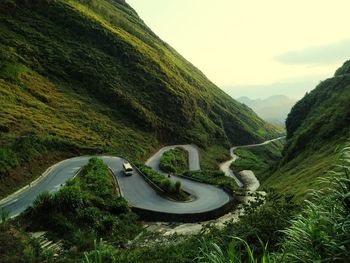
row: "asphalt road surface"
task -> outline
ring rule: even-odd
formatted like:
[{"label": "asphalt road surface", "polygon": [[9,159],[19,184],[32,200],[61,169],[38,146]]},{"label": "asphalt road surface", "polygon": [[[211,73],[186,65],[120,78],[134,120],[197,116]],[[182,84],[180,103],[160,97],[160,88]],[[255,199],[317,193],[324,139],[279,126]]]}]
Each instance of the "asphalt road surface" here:
[{"label": "asphalt road surface", "polygon": [[[118,181],[123,196],[128,202],[132,206],[149,210],[163,212],[180,214],[185,213],[193,213],[210,211],[226,204],[230,199],[229,195],[222,190],[213,186],[175,177],[171,179],[181,181],[183,188],[194,196],[193,200],[186,202],[181,202],[173,201],[158,195],[148,183],[135,170],[133,175],[127,177],[123,174],[122,167],[124,160],[118,157],[106,156],[99,156],[109,167]],[[19,193],[12,196],[1,202],[0,208],[8,211],[11,217],[16,216],[29,207],[38,195],[45,191],[53,192],[58,190],[69,179],[74,177],[82,166],[87,163],[91,156],[83,156],[65,160],[49,168],[46,176],[29,186]],[[189,152],[189,157],[190,169],[195,170],[200,170],[198,151],[196,147],[191,145],[184,146]],[[147,164],[159,171],[159,161],[162,153],[168,149],[177,146],[172,146],[163,148],[148,160]]]},{"label": "asphalt road surface", "polygon": [[[192,213],[209,211],[222,206],[227,203],[230,199],[229,195],[221,189],[211,185],[200,183],[172,175],[170,179],[174,181],[180,181],[183,189],[187,192],[191,194],[194,198],[191,202],[183,203],[177,203],[179,208],[175,210],[177,214],[178,213]],[[193,145],[174,145],[164,147],[151,157],[147,160],[145,164],[149,166],[159,173],[166,175],[159,167],[160,159],[164,152],[177,147],[181,147],[188,151],[189,155],[189,169],[193,171],[196,170],[200,170],[199,152],[197,147]],[[174,213],[173,206],[166,212]]]}]

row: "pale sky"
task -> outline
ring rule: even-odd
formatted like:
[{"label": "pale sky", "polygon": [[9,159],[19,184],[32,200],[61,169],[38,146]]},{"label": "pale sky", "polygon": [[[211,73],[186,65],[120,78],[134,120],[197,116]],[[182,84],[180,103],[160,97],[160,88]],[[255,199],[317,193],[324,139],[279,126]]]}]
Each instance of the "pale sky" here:
[{"label": "pale sky", "polygon": [[214,1],[206,0],[127,0],[151,29],[166,42],[172,46],[182,55],[202,71],[212,81],[230,95],[235,98],[245,95],[254,98],[265,97],[277,94],[284,94],[294,98],[300,98],[322,80],[333,75],[336,69],[350,57],[350,41],[349,20],[350,0],[218,0]]}]

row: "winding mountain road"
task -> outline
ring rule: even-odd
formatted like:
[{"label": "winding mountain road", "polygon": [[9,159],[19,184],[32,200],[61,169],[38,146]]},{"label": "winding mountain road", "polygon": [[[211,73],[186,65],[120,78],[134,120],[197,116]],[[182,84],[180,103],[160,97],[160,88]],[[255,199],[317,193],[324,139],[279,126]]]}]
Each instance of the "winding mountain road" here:
[{"label": "winding mountain road", "polygon": [[246,180],[240,180],[233,172],[230,168],[230,165],[239,158],[234,152],[236,150],[240,148],[249,148],[261,146],[266,145],[272,142],[285,138],[285,136],[284,136],[277,138],[263,142],[263,143],[247,145],[237,146],[231,147],[230,151],[231,159],[220,164],[220,170],[225,173],[226,176],[234,178],[238,186],[247,188],[248,190],[255,191],[260,185],[260,183],[255,176],[253,172],[249,170],[243,171],[242,171],[244,175],[245,179]]},{"label": "winding mountain road", "polygon": [[[185,203],[181,203],[181,210],[185,210],[187,214],[188,213],[192,213],[203,212],[213,210],[220,207],[229,202],[230,198],[228,194],[221,189],[211,185],[206,184],[193,181],[183,178],[172,175],[170,179],[174,181],[180,181],[181,183],[182,189],[191,194],[194,199],[190,202]],[[194,145],[175,145],[164,147],[151,157],[147,160],[145,164],[149,166],[154,170],[161,174],[168,175],[162,171],[159,166],[161,158],[164,152],[177,147],[181,147],[188,151],[189,155],[189,169],[193,171],[200,170],[199,149]],[[169,210],[172,212],[172,208]]]},{"label": "winding mountain road", "polygon": [[[131,206],[147,210],[175,214],[201,213],[211,211],[221,207],[228,203],[233,198],[221,189],[214,186],[197,182],[174,176],[170,178],[171,180],[180,181],[184,190],[188,192],[194,197],[191,201],[185,202],[179,202],[167,199],[157,194],[154,190],[143,178],[136,170],[133,176],[127,177],[124,175],[122,165],[124,161],[122,158],[110,156],[98,156],[106,163],[113,173],[118,182],[122,194]],[[0,208],[9,212],[10,217],[15,217],[31,205],[37,196],[44,191],[54,192],[64,185],[66,181],[76,176],[80,168],[85,165],[92,156],[82,156],[65,160],[54,165],[45,172],[42,177],[16,193],[0,201]],[[160,159],[165,151],[178,147],[182,147],[189,152],[189,166],[190,170],[200,170],[199,149],[194,145],[175,145],[173,146],[167,146],[161,149],[146,161],[146,165],[151,167],[158,172],[164,174],[159,167]],[[234,175],[230,168],[230,164],[238,158],[233,152],[238,148],[243,148],[261,146],[282,138],[282,137],[259,144],[232,147],[230,151],[232,159],[221,164],[220,168],[226,175],[234,178],[239,186],[243,187],[243,183]]]},{"label": "winding mountain road", "polygon": [[[106,156],[99,156],[109,167],[118,181],[122,195],[128,202],[131,206],[148,210],[167,213],[177,214],[200,213],[213,210],[223,206],[229,202],[232,198],[223,190],[213,186],[179,178],[172,177],[172,180],[176,180],[181,181],[183,188],[194,196],[193,200],[186,202],[178,202],[170,200],[159,195],[153,189],[136,170],[132,176],[126,177],[123,173],[122,165],[124,160],[118,157]],[[17,194],[13,195],[0,203],[0,208],[9,211],[11,217],[15,217],[29,207],[38,195],[45,191],[53,192],[58,190],[67,180],[74,177],[79,169],[87,163],[91,156],[83,156],[65,160],[49,168],[46,176]],[[189,161],[191,170],[198,170],[200,167],[199,162],[198,149],[194,146],[189,145],[185,147],[189,152]],[[168,149],[176,147],[172,146],[163,148],[148,160],[147,164],[159,171],[159,161],[162,153]]]}]

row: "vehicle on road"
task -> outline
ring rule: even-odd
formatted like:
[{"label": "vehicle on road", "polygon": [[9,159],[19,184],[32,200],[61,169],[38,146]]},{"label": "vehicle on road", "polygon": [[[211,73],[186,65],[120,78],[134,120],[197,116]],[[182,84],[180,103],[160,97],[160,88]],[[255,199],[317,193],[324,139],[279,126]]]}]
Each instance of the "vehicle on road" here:
[{"label": "vehicle on road", "polygon": [[131,176],[133,173],[133,169],[130,163],[128,162],[124,162],[123,165],[123,170],[125,175],[127,176]]}]

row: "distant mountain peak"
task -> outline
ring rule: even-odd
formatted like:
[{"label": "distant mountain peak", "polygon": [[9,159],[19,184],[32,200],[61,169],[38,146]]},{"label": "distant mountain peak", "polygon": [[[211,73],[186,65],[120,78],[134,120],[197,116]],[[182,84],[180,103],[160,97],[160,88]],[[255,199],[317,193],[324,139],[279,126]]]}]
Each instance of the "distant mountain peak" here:
[{"label": "distant mountain peak", "polygon": [[247,96],[243,96],[237,99],[239,102],[243,103],[254,110],[260,117],[267,121],[275,124],[284,125],[285,120],[292,107],[296,102],[296,100],[290,98],[285,95],[281,94],[277,94],[263,99],[257,98],[259,99],[251,99]]}]

